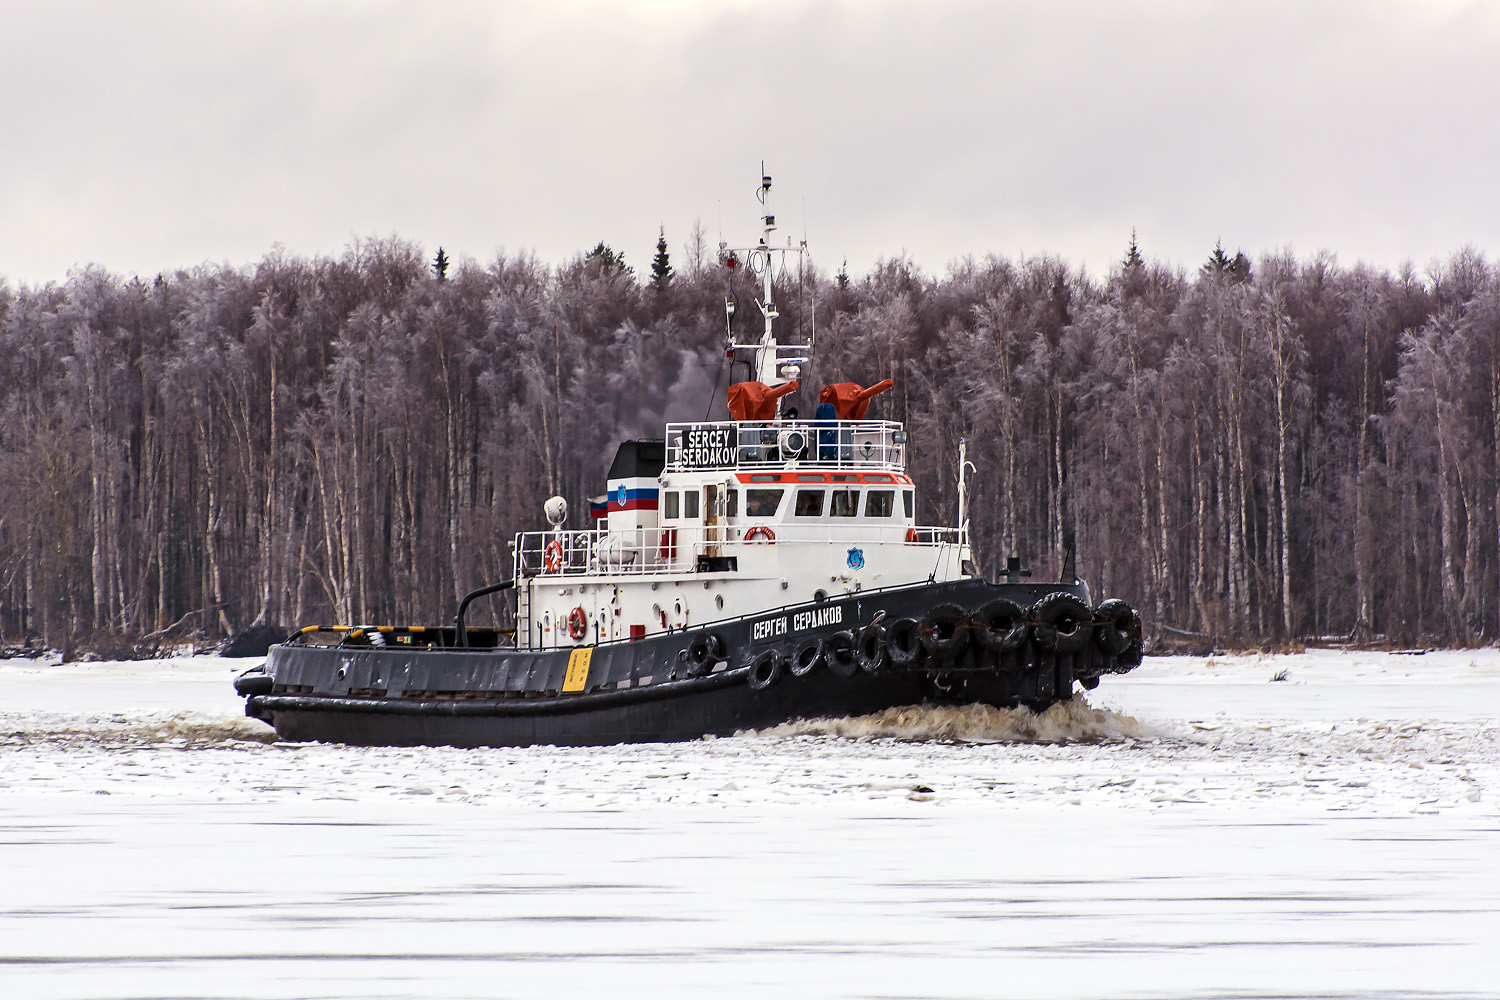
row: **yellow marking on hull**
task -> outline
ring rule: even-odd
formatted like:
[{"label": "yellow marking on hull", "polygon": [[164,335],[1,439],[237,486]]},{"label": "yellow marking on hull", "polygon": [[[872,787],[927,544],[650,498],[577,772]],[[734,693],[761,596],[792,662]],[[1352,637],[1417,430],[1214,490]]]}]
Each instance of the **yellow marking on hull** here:
[{"label": "yellow marking on hull", "polygon": [[563,693],[581,692],[586,689],[592,654],[595,647],[583,647],[574,649],[571,653],[563,687]]}]

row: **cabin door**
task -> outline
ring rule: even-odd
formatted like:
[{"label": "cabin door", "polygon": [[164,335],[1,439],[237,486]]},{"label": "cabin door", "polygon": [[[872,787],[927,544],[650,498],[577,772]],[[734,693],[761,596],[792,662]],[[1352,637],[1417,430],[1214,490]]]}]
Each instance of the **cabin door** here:
[{"label": "cabin door", "polygon": [[721,489],[718,485],[711,484],[704,487],[703,503],[704,513],[704,555],[715,557],[720,556],[723,528],[723,518]]}]

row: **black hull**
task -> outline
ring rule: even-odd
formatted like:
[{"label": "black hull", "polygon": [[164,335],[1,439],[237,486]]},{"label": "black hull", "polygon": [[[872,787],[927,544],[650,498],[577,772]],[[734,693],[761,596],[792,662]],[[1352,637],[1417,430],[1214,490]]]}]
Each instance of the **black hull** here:
[{"label": "black hull", "polygon": [[[866,714],[895,706],[931,702],[1042,706],[1072,697],[1075,680],[1090,688],[1103,673],[1126,671],[1139,662],[1139,641],[1121,654],[1109,654],[1091,639],[1086,647],[1061,654],[1036,636],[1008,651],[965,640],[961,651],[936,652],[929,644],[903,663],[830,664],[823,656],[801,677],[789,669],[799,650],[830,650],[830,637],[873,624],[917,619],[944,605],[973,611],[1001,596],[1025,608],[1058,591],[1084,596],[1082,588],[966,580],[865,593],[814,605],[802,605],[630,642],[605,643],[589,649],[581,666],[573,649],[530,652],[498,648],[475,649],[305,645],[290,641],[272,648],[265,675],[243,685],[247,714],[272,724],[283,739],[369,745],[523,746],[673,742],[764,728],[797,719]],[[693,640],[712,636],[723,646],[717,655],[695,667]]]}]

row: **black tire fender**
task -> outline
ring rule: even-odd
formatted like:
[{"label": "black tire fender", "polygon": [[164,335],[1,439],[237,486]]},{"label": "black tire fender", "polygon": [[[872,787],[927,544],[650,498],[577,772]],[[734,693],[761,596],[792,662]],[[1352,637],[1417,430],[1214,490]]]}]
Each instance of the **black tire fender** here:
[{"label": "black tire fender", "polygon": [[857,637],[853,631],[840,631],[828,636],[824,643],[824,658],[829,671],[839,677],[845,679],[852,678],[859,669],[857,650]]},{"label": "black tire fender", "polygon": [[1101,603],[1094,611],[1095,626],[1094,634],[1097,644],[1110,654],[1117,655],[1124,653],[1134,644],[1139,645],[1141,633],[1140,617],[1124,600],[1110,599]]},{"label": "black tire fender", "polygon": [[788,663],[789,672],[795,677],[804,677],[813,672],[826,659],[822,641],[817,638],[809,638],[801,643]]},{"label": "black tire fender", "polygon": [[757,655],[751,663],[748,675],[749,686],[754,690],[760,691],[768,689],[780,679],[784,659],[778,649],[766,649]]},{"label": "black tire fender", "polygon": [[885,669],[889,664],[889,654],[886,642],[885,629],[883,625],[871,622],[859,631],[856,643],[856,654],[859,667],[867,673],[877,673]]},{"label": "black tire fender", "polygon": [[886,646],[891,663],[899,668],[913,665],[920,659],[923,649],[920,625],[916,620],[909,618],[899,618],[886,626]]},{"label": "black tire fender", "polygon": [[967,647],[972,628],[966,609],[955,603],[944,603],[934,607],[924,616],[920,627],[923,642],[930,656],[946,659],[953,659]]},{"label": "black tire fender", "polygon": [[1026,611],[1013,601],[1005,598],[998,598],[985,603],[974,617],[975,625],[974,636],[982,646],[996,652],[1012,651],[1025,645],[1031,634],[1030,626],[1026,619]]},{"label": "black tire fender", "polygon": [[693,677],[703,676],[710,672],[716,663],[727,658],[727,647],[722,637],[717,634],[703,634],[695,638],[688,648],[687,655],[688,664],[687,673]]},{"label": "black tire fender", "polygon": [[1033,608],[1032,615],[1036,623],[1032,629],[1039,647],[1060,654],[1081,652],[1087,645],[1092,633],[1093,615],[1085,602],[1073,595],[1065,592],[1056,592],[1041,599]]},{"label": "black tire fender", "polygon": [[274,687],[274,679],[261,668],[256,667],[236,677],[234,681],[234,686],[236,693],[243,697],[270,694]]}]

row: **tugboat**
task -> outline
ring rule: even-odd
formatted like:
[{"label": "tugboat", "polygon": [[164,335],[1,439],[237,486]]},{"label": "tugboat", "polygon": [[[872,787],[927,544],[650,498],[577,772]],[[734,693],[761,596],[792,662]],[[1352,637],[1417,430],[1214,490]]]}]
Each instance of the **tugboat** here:
[{"label": "tugboat", "polygon": [[[566,500],[553,496],[543,507],[550,528],[514,536],[512,578],[465,595],[451,626],[308,626],[270,649],[267,661],[234,681],[248,715],[271,724],[282,739],[369,745],[595,745],[693,740],[808,718],[852,716],[919,703],[1046,707],[1139,664],[1142,650],[1140,617],[1121,599],[1093,604],[1069,557],[1058,583],[1032,583],[1012,558],[1001,581],[982,578],[972,558],[961,470],[957,527],[919,526],[903,425],[866,417],[871,401],[893,384],[822,386],[813,420],[783,409],[813,346],[777,342],[771,266],[778,255],[806,254],[806,244],[773,247],[768,175],[758,188],[763,236],[754,247],[720,247],[719,264],[759,275],[763,331],[757,342],[736,343],[731,321],[727,352],[749,362],[754,378],[728,387],[729,422],[667,423],[662,440],[625,440],[618,447],[591,530],[568,530]],[[514,596],[514,630],[466,626],[471,602],[504,591]]]}]

